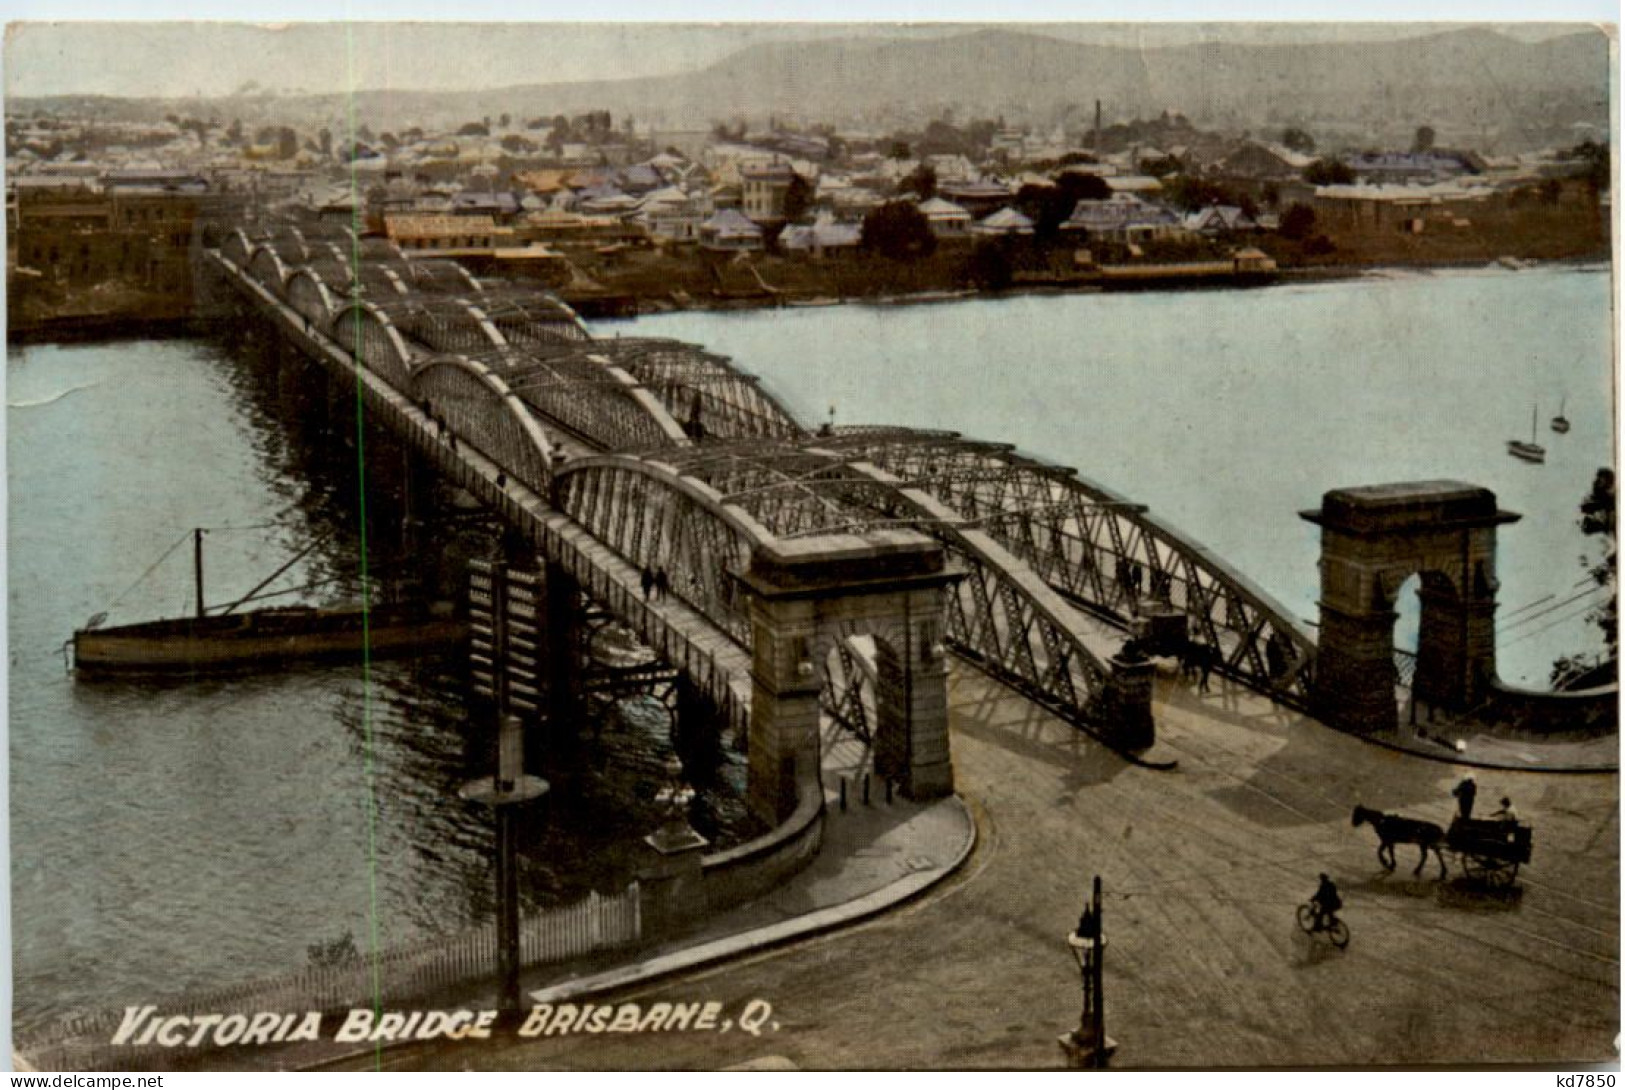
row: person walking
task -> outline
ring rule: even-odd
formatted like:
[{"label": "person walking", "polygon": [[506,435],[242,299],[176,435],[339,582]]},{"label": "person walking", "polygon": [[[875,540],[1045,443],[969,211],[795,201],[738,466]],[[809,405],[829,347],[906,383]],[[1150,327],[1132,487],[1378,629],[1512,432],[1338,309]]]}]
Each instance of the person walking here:
[{"label": "person walking", "polygon": [[655,578],[653,572],[645,565],[640,574],[640,578],[642,593],[645,601],[649,600],[651,593],[655,583]]},{"label": "person walking", "polygon": [[669,592],[670,588],[670,582],[666,571],[663,567],[657,569],[655,573],[655,586],[656,596],[661,599],[665,598]]},{"label": "person walking", "polygon": [[1472,775],[1468,775],[1461,780],[1452,791],[1452,795],[1457,799],[1459,817],[1463,820],[1471,820],[1477,792],[1476,781]]}]

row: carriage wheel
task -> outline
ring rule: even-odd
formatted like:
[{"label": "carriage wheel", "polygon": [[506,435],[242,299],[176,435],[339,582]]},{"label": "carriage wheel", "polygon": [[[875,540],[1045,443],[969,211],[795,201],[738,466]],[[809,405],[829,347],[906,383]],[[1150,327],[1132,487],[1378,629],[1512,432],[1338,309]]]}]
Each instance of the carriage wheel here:
[{"label": "carriage wheel", "polygon": [[1512,885],[1515,881],[1519,865],[1516,861],[1509,863],[1501,863],[1486,872],[1486,879],[1492,886],[1505,887]]},{"label": "carriage wheel", "polygon": [[1312,933],[1314,929],[1316,912],[1311,904],[1303,904],[1298,907],[1296,915],[1298,924],[1305,933]]},{"label": "carriage wheel", "polygon": [[1346,948],[1350,938],[1350,933],[1345,923],[1340,919],[1334,919],[1327,928],[1329,940],[1338,949]]}]

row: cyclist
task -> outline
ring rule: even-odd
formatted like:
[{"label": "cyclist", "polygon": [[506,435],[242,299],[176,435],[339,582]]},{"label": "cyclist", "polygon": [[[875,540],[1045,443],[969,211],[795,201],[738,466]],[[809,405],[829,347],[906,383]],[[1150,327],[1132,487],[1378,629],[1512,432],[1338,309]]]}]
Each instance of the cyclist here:
[{"label": "cyclist", "polygon": [[1335,913],[1343,905],[1335,885],[1326,873],[1322,872],[1319,876],[1319,886],[1310,900],[1316,911],[1315,930],[1325,930],[1335,918]]}]

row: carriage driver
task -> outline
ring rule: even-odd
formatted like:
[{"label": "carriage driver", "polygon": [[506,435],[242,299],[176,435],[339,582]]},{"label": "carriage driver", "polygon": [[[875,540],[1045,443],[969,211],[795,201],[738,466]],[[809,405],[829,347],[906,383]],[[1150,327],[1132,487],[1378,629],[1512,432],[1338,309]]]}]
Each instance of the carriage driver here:
[{"label": "carriage driver", "polygon": [[1322,930],[1329,926],[1342,902],[1335,885],[1326,873],[1322,872],[1319,876],[1319,886],[1309,902],[1316,907],[1317,916],[1315,930]]}]

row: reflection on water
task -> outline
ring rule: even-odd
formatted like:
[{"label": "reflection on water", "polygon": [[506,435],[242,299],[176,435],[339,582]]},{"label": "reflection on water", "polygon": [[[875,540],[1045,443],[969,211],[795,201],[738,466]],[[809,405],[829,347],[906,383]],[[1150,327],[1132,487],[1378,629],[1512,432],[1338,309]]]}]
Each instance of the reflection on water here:
[{"label": "reflection on water", "polygon": [[[160,1002],[178,993],[302,967],[312,946],[351,936],[360,949],[458,929],[493,916],[490,815],[457,797],[458,788],[494,765],[494,730],[469,699],[464,664],[455,656],[373,664],[335,666],[187,684],[75,683],[65,672],[61,643],[94,612],[109,611],[108,625],[191,611],[191,548],[181,546],[145,580],[136,578],[194,525],[217,527],[206,537],[205,588],[210,603],[231,601],[312,541],[318,546],[271,589],[300,588],[268,605],[360,597],[359,461],[347,429],[325,439],[321,399],[293,399],[252,362],[256,346],[173,341],[14,350],[9,356],[12,853],[15,1017],[20,1026],[66,1011]],[[654,800],[673,741],[666,705],[644,697],[604,705],[573,737],[530,736],[527,762],[554,790],[521,817],[521,895],[530,906],[546,907],[625,885],[642,861],[642,840],[664,817]],[[383,436],[367,433],[366,554],[377,592],[456,596],[464,559],[493,549],[496,528],[448,506],[418,542],[402,532],[398,471],[404,460]],[[726,844],[753,829],[740,803],[741,759],[726,745],[708,750],[721,766],[694,769],[696,827]]]}]

